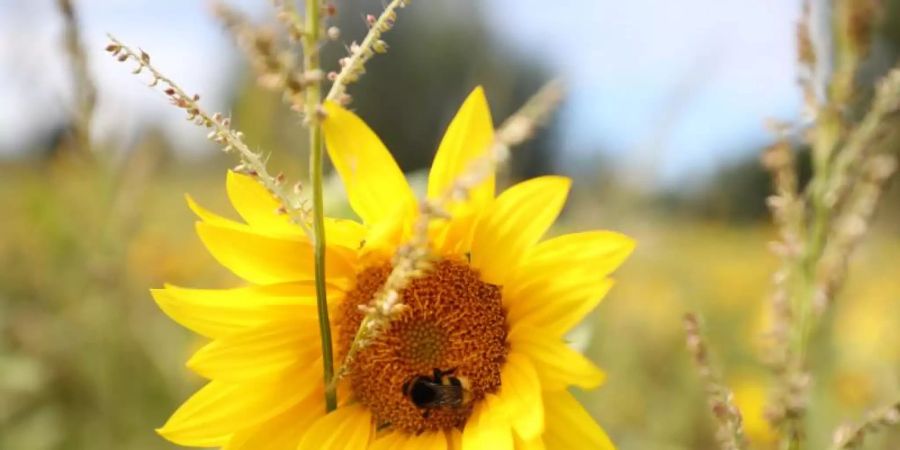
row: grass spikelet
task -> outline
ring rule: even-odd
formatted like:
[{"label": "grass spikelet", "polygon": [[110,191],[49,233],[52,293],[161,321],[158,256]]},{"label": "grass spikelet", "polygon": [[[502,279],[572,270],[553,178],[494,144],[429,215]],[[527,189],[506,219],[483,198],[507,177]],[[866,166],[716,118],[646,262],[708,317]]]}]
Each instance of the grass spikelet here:
[{"label": "grass spikelet", "polygon": [[900,400],[890,406],[869,412],[861,423],[857,424],[847,424],[840,427],[833,433],[833,443],[832,450],[849,450],[858,449],[863,443],[866,436],[870,433],[900,424]]},{"label": "grass spikelet", "polygon": [[[383,34],[393,28],[397,15],[396,9],[406,7],[410,0],[392,0],[384,9],[377,19],[372,18],[367,21],[370,28],[367,34],[360,44],[354,42],[348,47],[349,54],[340,60],[341,71],[329,73],[328,78],[333,82],[325,99],[335,101],[341,104],[348,104],[352,98],[346,93],[347,86],[358,80],[365,72],[365,64],[377,53],[384,53],[387,49],[387,44],[381,39]],[[336,36],[339,32],[335,27],[328,30],[331,36]]]},{"label": "grass spikelet", "polygon": [[[775,318],[772,336],[775,343],[773,368],[778,380],[774,402],[769,411],[771,422],[781,429],[783,449],[802,449],[806,439],[804,422],[809,406],[809,391],[813,381],[807,359],[811,340],[827,310],[832,304],[846,276],[846,266],[856,244],[865,233],[884,185],[895,170],[897,146],[887,139],[896,125],[895,117],[900,96],[900,72],[893,70],[879,83],[869,109],[860,120],[852,120],[849,105],[858,98],[854,80],[861,61],[868,49],[873,9],[868,2],[840,2],[836,6],[833,38],[837,43],[834,72],[823,99],[816,98],[812,75],[800,79],[813,124],[802,133],[811,147],[812,179],[801,193],[797,180],[797,169],[789,142],[791,133],[784,133],[763,158],[764,165],[772,174],[775,194],[768,200],[781,239],[773,248],[782,262],[774,278],[773,307]],[[818,52],[809,36],[809,4],[805,3],[798,31],[799,64],[814,75]]]},{"label": "grass spikelet", "polygon": [[286,214],[311,237],[309,211],[304,201],[297,196],[294,190],[285,185],[283,177],[270,174],[263,155],[250,149],[244,141],[242,133],[232,128],[230,119],[219,113],[209,114],[199,104],[200,96],[196,94],[190,95],[152,65],[150,55],[142,50],[136,51],[110,35],[110,42],[105,50],[121,62],[131,61],[137,65],[134,72],[139,73],[146,70],[151,76],[150,87],[160,87],[172,105],[185,111],[187,120],[197,125],[208,129],[208,139],[222,146],[224,152],[234,154],[239,157],[240,163],[234,170],[251,175],[273,195],[282,205]]},{"label": "grass spikelet", "polygon": [[264,27],[254,26],[243,14],[220,1],[212,2],[213,13],[232,36],[250,62],[255,73],[258,85],[266,89],[276,91],[283,91],[286,101],[302,111],[303,100],[304,80],[296,59],[288,49],[282,48],[278,41],[276,33],[272,30]]},{"label": "grass spikelet", "polygon": [[64,21],[64,43],[70,66],[69,70],[75,89],[75,106],[72,116],[74,137],[82,154],[90,154],[91,146],[91,126],[96,102],[97,90],[88,70],[88,59],[86,55],[77,16],[77,12],[70,0],[57,0],[57,6]]},{"label": "grass spikelet", "polygon": [[734,403],[734,395],[720,380],[714,370],[710,359],[708,347],[702,335],[699,321],[694,314],[686,314],[683,319],[687,347],[703,383],[707,396],[707,403],[716,422],[716,436],[721,450],[741,450],[746,448],[743,427],[743,420],[741,412]]}]

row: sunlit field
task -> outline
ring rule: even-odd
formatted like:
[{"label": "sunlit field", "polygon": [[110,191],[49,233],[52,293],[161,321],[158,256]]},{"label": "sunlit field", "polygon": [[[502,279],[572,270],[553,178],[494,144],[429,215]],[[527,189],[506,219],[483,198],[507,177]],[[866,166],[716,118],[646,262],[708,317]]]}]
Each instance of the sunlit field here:
[{"label": "sunlit field", "polygon": [[[721,150],[701,152],[723,106],[704,106],[709,125],[700,132],[676,120],[705,79],[701,69],[675,88],[646,134],[590,141],[586,136],[628,129],[645,98],[638,92],[611,122],[601,124],[602,109],[591,110],[583,78],[548,83],[577,54],[552,56],[553,50],[515,51],[500,31],[504,1],[467,9],[444,2],[295,2],[267,2],[248,15],[220,6],[198,19],[222,26],[204,31],[228,44],[179,67],[179,54],[156,53],[168,34],[128,35],[128,22],[101,21],[97,2],[63,2],[45,7],[59,23],[35,34],[55,37],[55,56],[33,66],[65,77],[62,112],[35,116],[32,128],[0,110],[0,167],[0,450],[175,449],[183,445],[241,450],[319,449],[308,435],[332,439],[325,449],[519,450],[596,448],[630,450],[900,450],[900,193],[896,181],[900,96],[898,3],[838,0],[822,26],[833,33],[828,59],[808,27],[820,19],[800,0],[782,43],[798,73],[788,118],[759,117],[759,131],[724,138]],[[357,389],[366,350],[382,343],[420,294],[412,284],[430,282],[436,261],[459,263],[496,294],[503,320],[501,368],[523,359],[513,338],[517,313],[504,296],[515,289],[487,282],[508,274],[478,262],[489,257],[472,249],[503,198],[474,202],[495,168],[497,194],[543,175],[561,175],[573,183],[559,217],[527,250],[488,247],[494,254],[510,250],[510,286],[528,261],[552,238],[609,229],[611,240],[567,247],[573,261],[550,251],[543,264],[560,271],[559,283],[598,271],[597,284],[609,275],[614,287],[572,328],[555,334],[560,349],[582,354],[603,373],[527,359],[521,377],[493,372],[496,385],[473,396],[467,376],[437,366],[384,389],[413,403],[420,429],[404,428]],[[236,346],[219,328],[243,324],[240,309],[215,312],[216,300],[192,312],[159,299],[172,286],[202,289],[252,288],[266,285],[212,256],[201,238],[209,225],[308,246],[310,275],[302,280],[309,332],[324,309],[315,302],[326,288],[340,301],[364,291],[371,303],[327,307],[334,325],[360,311],[352,331],[336,327],[335,356],[314,338],[293,349],[313,357],[290,364],[324,368],[326,375],[277,381],[310,397],[246,431],[229,403],[191,404],[189,398],[209,383],[273,387],[279,357],[252,359],[270,347]],[[346,249],[365,270],[385,266],[385,278],[374,293],[359,289],[366,272],[354,272],[348,285],[330,271],[320,279],[313,242],[350,220],[364,233]],[[384,142],[419,200],[403,210],[402,198],[381,195],[391,175],[362,127],[370,127]],[[243,202],[275,205],[260,221],[292,229],[261,233],[235,200],[235,176],[265,194]],[[436,150],[461,158],[437,193],[428,176]],[[314,424],[353,408],[372,408],[359,427],[316,428]],[[409,385],[454,392],[457,403],[432,403],[415,398]],[[15,52],[0,52],[0,69],[24,80],[33,64],[13,65]],[[228,357],[203,366],[194,359],[218,342]],[[234,398],[247,407],[246,421],[267,413],[268,404]],[[373,202],[360,206],[368,194],[377,197],[385,227],[371,221]],[[734,110],[752,103],[747,86],[735,88]],[[613,248],[584,267],[591,244]],[[519,218],[503,232],[526,233],[532,218]],[[570,393],[579,401],[554,411],[553,399]],[[17,4],[4,10],[26,19],[36,11]],[[503,439],[474,426],[496,427],[502,415]],[[621,83],[623,89],[640,88],[648,77]],[[170,72],[201,84],[183,88]],[[340,441],[365,427],[365,440]],[[437,422],[454,414],[462,419],[450,426]],[[533,221],[544,220],[542,207],[532,207]],[[172,104],[170,109],[142,109],[144,104]],[[172,36],[189,33],[175,20]],[[297,319],[270,316],[266,325]],[[533,308],[563,300],[543,297]],[[546,21],[576,19],[553,13]],[[367,168],[378,175],[353,179]],[[316,10],[322,23],[305,19]],[[116,95],[140,99],[116,103]]]},{"label": "sunlit field", "polygon": [[[2,374],[2,447],[12,449],[75,448],[168,448],[152,430],[166,419],[172,407],[202,382],[183,367],[183,360],[204,342],[168,320],[155,306],[147,290],[167,282],[189,286],[238,286],[241,281],[214,263],[193,233],[194,217],[181,198],[187,192],[219,211],[230,212],[222,188],[222,172],[194,166],[156,169],[144,175],[103,179],[88,166],[55,160],[42,167],[5,167],[0,188],[4,204],[18,212],[2,222]],[[775,435],[763,417],[770,374],[761,362],[766,359],[770,275],[777,261],[765,247],[773,232],[767,225],[735,225],[718,221],[643,217],[635,212],[608,221],[640,240],[635,256],[619,272],[615,289],[573,334],[571,340],[608,373],[604,388],[578,395],[623,449],[697,449],[714,447],[711,421],[705,408],[703,393],[683,344],[682,314],[688,310],[702,312],[717,360],[727,365],[724,376],[744,413],[746,433],[754,448],[774,448]],[[900,260],[900,239],[885,226],[860,251],[847,289],[826,329],[815,361],[824,374],[816,384],[812,421],[820,437],[844,420],[861,416],[870,405],[898,395],[896,370],[900,362],[900,283],[892,262]],[[610,211],[587,202],[572,204],[554,233],[584,229],[611,215]],[[866,449],[891,449],[900,442],[900,433],[893,431],[873,439]],[[137,210],[115,200],[126,194],[142,206]],[[346,204],[334,204],[334,210],[346,210]]]}]

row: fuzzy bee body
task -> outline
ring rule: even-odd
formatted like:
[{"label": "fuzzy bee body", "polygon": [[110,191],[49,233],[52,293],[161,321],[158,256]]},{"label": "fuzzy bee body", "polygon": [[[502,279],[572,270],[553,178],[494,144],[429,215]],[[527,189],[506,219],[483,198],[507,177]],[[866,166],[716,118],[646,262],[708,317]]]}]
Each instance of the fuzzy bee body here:
[{"label": "fuzzy bee body", "polygon": [[432,376],[415,376],[403,384],[403,394],[417,407],[425,410],[424,414],[427,418],[429,410],[443,407],[452,408],[459,408],[471,401],[471,393],[465,385],[465,379],[454,376],[455,370],[450,370],[445,372],[435,368]]}]

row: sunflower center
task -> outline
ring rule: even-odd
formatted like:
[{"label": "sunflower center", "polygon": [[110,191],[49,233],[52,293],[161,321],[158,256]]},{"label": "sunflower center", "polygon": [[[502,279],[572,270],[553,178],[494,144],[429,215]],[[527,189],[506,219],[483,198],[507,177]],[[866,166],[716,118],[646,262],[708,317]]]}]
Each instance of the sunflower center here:
[{"label": "sunflower center", "polygon": [[[389,426],[404,432],[413,433],[462,427],[471,413],[473,404],[499,389],[501,368],[508,353],[506,315],[501,303],[501,287],[482,282],[477,273],[465,263],[449,260],[435,262],[428,275],[412,280],[402,294],[403,302],[408,308],[368,345],[357,354],[347,376],[355,399],[370,409],[379,427]],[[348,293],[338,312],[337,348],[341,355],[346,355],[363,316],[357,306],[367,304],[384,282],[391,270],[390,264],[367,268],[358,275],[355,288]]]}]

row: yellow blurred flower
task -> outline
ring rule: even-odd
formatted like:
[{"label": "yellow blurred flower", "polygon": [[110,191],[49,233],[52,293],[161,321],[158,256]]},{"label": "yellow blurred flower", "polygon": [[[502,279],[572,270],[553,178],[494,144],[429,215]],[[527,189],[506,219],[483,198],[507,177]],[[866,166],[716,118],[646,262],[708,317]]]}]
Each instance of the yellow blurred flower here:
[{"label": "yellow blurred flower", "polygon": [[736,378],[729,383],[733,392],[735,402],[742,414],[745,434],[750,441],[764,449],[776,442],[777,435],[765,417],[765,407],[767,403],[767,390],[766,385],[759,377],[741,376]]},{"label": "yellow blurred flower", "polygon": [[[194,355],[187,365],[211,381],[179,408],[159,432],[173,442],[188,446],[222,446],[230,450],[281,449],[552,449],[614,448],[603,431],[566,389],[572,385],[590,389],[602,383],[605,374],[563,342],[563,335],[600,301],[613,282],[607,277],[627,256],[635,245],[627,236],[605,231],[574,233],[539,242],[555,220],[567,197],[570,180],[551,175],[518,183],[495,197],[493,175],[476,187],[465,202],[452,206],[453,218],[431,229],[430,249],[438,258],[428,273],[410,283],[401,294],[407,309],[357,355],[340,388],[342,402],[334,412],[325,413],[313,280],[312,245],[299,229],[275,212],[279,204],[250,177],[229,172],[226,192],[245,223],[230,221],[189,202],[200,218],[196,231],[215,259],[248,282],[250,286],[227,290],[189,289],[171,286],[152,292],[160,307],[177,322],[214,340]],[[387,149],[361,119],[335,104],[327,104],[323,128],[329,155],[347,190],[350,204],[363,221],[327,220],[327,282],[338,356],[346,355],[363,315],[358,306],[369,301],[385,280],[395,248],[407,240],[417,211],[413,192]],[[493,129],[486,99],[480,87],[469,96],[451,123],[438,150],[429,176],[428,197],[437,197],[492,143]]]},{"label": "yellow blurred flower", "polygon": [[833,391],[843,410],[860,411],[876,403],[875,384],[872,379],[872,375],[863,372],[844,370],[837,373],[833,381]]}]

